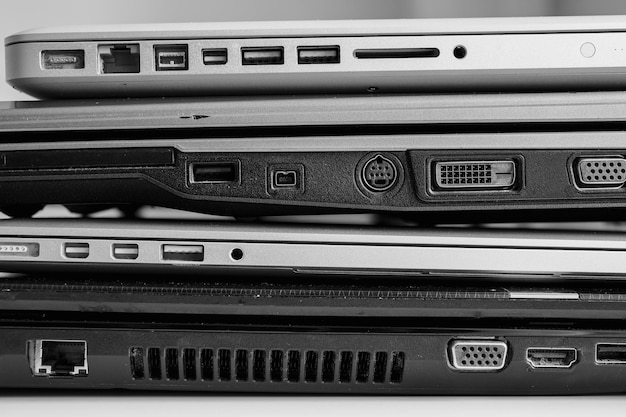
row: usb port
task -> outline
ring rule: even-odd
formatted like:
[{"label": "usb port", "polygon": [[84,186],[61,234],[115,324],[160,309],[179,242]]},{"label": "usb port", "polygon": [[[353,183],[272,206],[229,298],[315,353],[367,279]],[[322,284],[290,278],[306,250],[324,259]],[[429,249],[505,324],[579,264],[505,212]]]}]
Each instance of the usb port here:
[{"label": "usb port", "polygon": [[192,163],[190,169],[190,183],[235,183],[239,182],[239,162],[234,162],[226,161],[223,162]]},{"label": "usb port", "polygon": [[204,247],[201,245],[188,245],[168,244],[162,245],[162,259],[165,261],[177,261],[198,262],[202,262],[204,259]]},{"label": "usb port", "polygon": [[138,258],[139,252],[139,248],[137,244],[113,244],[112,250],[113,252],[113,256],[115,259],[119,259],[134,260]]},{"label": "usb port", "polygon": [[314,46],[308,47],[298,47],[298,64],[323,64],[340,63],[340,52],[339,46]]},{"label": "usb port", "polygon": [[64,255],[66,258],[83,259],[87,258],[89,255],[89,243],[65,243],[64,248]]},{"label": "usb port", "polygon": [[601,364],[626,364],[626,344],[613,344],[601,343],[596,345],[596,363]]},{"label": "usb port", "polygon": [[283,47],[247,47],[241,49],[242,55],[242,65],[277,65],[284,64],[284,51]]},{"label": "usb port", "polygon": [[167,71],[188,70],[188,45],[159,45],[154,47],[156,63],[156,71]]},{"label": "usb port", "polygon": [[202,51],[203,57],[203,61],[204,65],[222,65],[227,63],[227,49],[205,49]]}]

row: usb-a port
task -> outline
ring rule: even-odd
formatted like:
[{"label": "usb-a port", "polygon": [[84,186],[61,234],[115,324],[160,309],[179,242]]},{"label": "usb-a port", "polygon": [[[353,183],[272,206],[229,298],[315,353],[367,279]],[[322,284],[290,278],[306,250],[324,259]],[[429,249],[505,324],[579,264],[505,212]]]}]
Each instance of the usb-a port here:
[{"label": "usb-a port", "polygon": [[284,64],[284,51],[283,47],[247,47],[241,49],[242,55],[242,65],[277,65]]},{"label": "usb-a port", "polygon": [[164,244],[162,247],[162,259],[165,261],[177,261],[198,262],[202,262],[204,259],[204,249],[203,245],[192,245],[170,244]]},{"label": "usb-a port", "polygon": [[340,62],[340,50],[339,46],[307,46],[305,47],[298,47],[298,64],[331,64]]}]

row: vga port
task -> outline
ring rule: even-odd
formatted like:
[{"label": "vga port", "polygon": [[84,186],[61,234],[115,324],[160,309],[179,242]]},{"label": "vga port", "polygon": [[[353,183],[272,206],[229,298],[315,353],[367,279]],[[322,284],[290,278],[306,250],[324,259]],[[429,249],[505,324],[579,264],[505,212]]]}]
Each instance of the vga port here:
[{"label": "vga port", "polygon": [[492,372],[501,370],[505,367],[508,353],[508,346],[505,342],[496,340],[453,340],[449,343],[448,350],[448,359],[452,368],[459,371],[486,372]]},{"label": "vga port", "polygon": [[626,181],[626,159],[620,156],[607,156],[605,157],[600,157],[580,158],[575,161],[575,170],[580,187],[587,188],[599,188],[603,187],[612,188],[617,188],[622,186]]}]

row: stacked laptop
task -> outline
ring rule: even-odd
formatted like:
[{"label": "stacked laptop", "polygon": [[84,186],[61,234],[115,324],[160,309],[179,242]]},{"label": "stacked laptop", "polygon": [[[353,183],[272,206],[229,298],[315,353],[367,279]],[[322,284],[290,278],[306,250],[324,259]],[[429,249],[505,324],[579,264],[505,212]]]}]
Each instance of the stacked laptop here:
[{"label": "stacked laptop", "polygon": [[[23,32],[5,39],[8,83],[42,100],[0,104],[0,210],[10,218],[0,222],[0,387],[11,388],[112,389],[297,393],[416,394],[559,394],[624,392],[626,363],[626,228],[619,223],[626,215],[626,25],[621,17],[295,22],[58,28]],[[43,218],[37,213],[47,205],[62,205],[83,218]],[[91,214],[112,206],[125,216],[97,219]]]}]

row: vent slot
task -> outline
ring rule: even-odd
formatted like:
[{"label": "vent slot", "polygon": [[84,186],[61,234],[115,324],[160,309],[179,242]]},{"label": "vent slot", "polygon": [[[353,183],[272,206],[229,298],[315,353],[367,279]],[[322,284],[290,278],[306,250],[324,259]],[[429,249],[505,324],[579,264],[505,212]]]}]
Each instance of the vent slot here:
[{"label": "vent slot", "polygon": [[178,349],[170,348],[165,350],[165,360],[166,378],[169,380],[179,380],[179,364],[178,353],[179,353]]},{"label": "vent slot", "polygon": [[354,357],[353,352],[347,351],[343,351],[345,352],[341,352],[341,358],[339,376],[339,382],[344,383],[350,383],[351,379],[353,364]]},{"label": "vent slot", "polygon": [[283,379],[283,368],[284,352],[280,350],[271,350],[270,367],[270,377],[273,382],[281,382]]},{"label": "vent slot", "polygon": [[206,380],[211,381],[214,379],[214,351],[211,349],[202,349],[200,357],[201,375],[202,380]]},{"label": "vent slot", "polygon": [[236,379],[239,381],[248,381],[248,371],[249,367],[248,358],[248,350],[237,350],[235,357]]},{"label": "vent slot", "polygon": [[390,382],[397,384],[402,382],[405,360],[405,354],[402,352],[392,352],[392,365],[390,375]]},{"label": "vent slot", "polygon": [[335,366],[336,356],[335,352],[331,351],[323,351],[322,375],[322,382],[327,383],[334,382]]},{"label": "vent slot", "polygon": [[318,381],[317,380],[318,364],[319,356],[317,352],[313,351],[306,352],[305,371],[305,382],[313,383]]},{"label": "vent slot", "polygon": [[356,381],[359,383],[367,383],[369,379],[370,366],[371,356],[369,352],[359,352],[357,360],[357,370]]},{"label": "vent slot", "polygon": [[139,347],[131,347],[129,351],[130,366],[132,378],[135,379],[145,379],[144,356],[144,352],[143,348]]},{"label": "vent slot", "polygon": [[185,380],[193,381],[197,379],[196,366],[196,349],[183,349],[183,375]]},{"label": "vent slot", "polygon": [[162,376],[161,357],[159,348],[149,348],[147,353],[148,359],[148,374],[150,379],[155,380],[161,380]]},{"label": "vent slot", "polygon": [[288,351],[288,367],[287,378],[289,382],[300,382],[301,356],[299,351]]},{"label": "vent slot", "polygon": [[236,348],[224,348],[215,350],[208,348],[187,348],[129,347],[130,370],[132,378],[137,381],[146,378],[153,380],[165,379],[175,381],[182,379],[191,382],[200,379],[204,381],[235,382],[337,383],[346,384],[354,383],[399,384],[403,382],[406,357],[405,352],[372,352],[348,350],[337,351],[305,351],[272,349],[274,350]]},{"label": "vent slot", "polygon": [[262,350],[255,350],[253,356],[253,380],[257,382],[266,382],[266,361],[267,363],[266,355],[266,351]]},{"label": "vent slot", "polygon": [[219,377],[220,381],[231,381],[231,351],[226,349],[221,349],[218,351],[219,373]]},{"label": "vent slot", "polygon": [[384,383],[385,381],[386,367],[387,369],[388,354],[385,352],[376,352],[375,356],[374,371],[374,380],[373,378],[374,383]]}]

